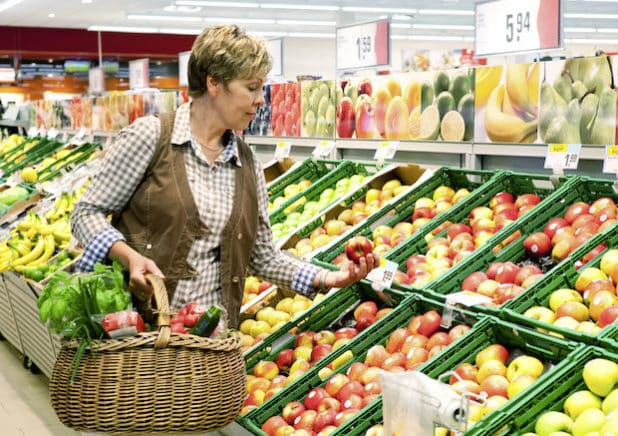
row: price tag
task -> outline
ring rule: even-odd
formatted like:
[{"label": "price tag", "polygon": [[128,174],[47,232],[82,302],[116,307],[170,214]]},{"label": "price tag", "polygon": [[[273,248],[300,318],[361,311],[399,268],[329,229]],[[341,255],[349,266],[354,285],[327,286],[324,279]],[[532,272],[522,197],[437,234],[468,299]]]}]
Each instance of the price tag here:
[{"label": "price tag", "polygon": [[284,159],[288,157],[289,157],[291,149],[291,143],[287,141],[279,141],[276,145],[274,156],[275,159],[280,160]]},{"label": "price tag", "polygon": [[568,169],[572,170],[576,170],[578,166],[580,152],[581,150],[581,144],[548,144],[547,152],[544,167],[549,169],[560,170]]},{"label": "price tag", "polygon": [[603,173],[609,173],[618,174],[618,146],[614,145],[605,147],[605,156],[603,168]]},{"label": "price tag", "polygon": [[59,132],[57,129],[53,128],[49,129],[51,130],[48,130],[46,135],[48,139],[54,139],[58,136]]},{"label": "price tag", "polygon": [[386,65],[390,63],[390,26],[388,20],[383,20],[372,22],[336,28],[336,37],[337,69],[351,69],[372,67],[382,65]]},{"label": "price tag", "polygon": [[335,141],[322,140],[314,150],[312,154],[313,154],[314,157],[328,157],[333,150],[336,146],[336,145]]},{"label": "price tag", "polygon": [[129,81],[131,89],[146,88],[150,87],[149,76],[149,58],[144,58],[131,61],[129,61]]},{"label": "price tag", "polygon": [[39,133],[38,129],[35,127],[30,127],[27,132],[27,136],[29,137],[33,137],[38,135]]},{"label": "price tag", "polygon": [[381,266],[372,270],[367,276],[368,280],[372,281],[372,288],[377,291],[381,291],[391,286],[393,281],[394,275],[397,270],[397,263],[383,259],[380,260]]},{"label": "price tag", "polygon": [[90,92],[97,93],[105,91],[105,85],[104,68],[99,67],[89,69],[89,88]]},{"label": "price tag", "polygon": [[529,51],[540,51],[562,47],[561,0],[490,0],[475,3],[475,55],[479,57]]},{"label": "price tag", "polygon": [[0,230],[0,241],[3,242],[9,239],[10,235],[11,228],[3,228],[1,229]]},{"label": "price tag", "polygon": [[492,299],[486,296],[470,291],[463,291],[446,295],[445,307],[442,314],[441,325],[444,328],[449,328],[452,322],[454,309],[455,305],[462,305],[468,307],[475,305],[482,305],[490,303]]},{"label": "price tag", "polygon": [[399,141],[381,141],[378,146],[374,158],[375,159],[382,162],[387,159],[392,159],[396,153],[398,145],[399,145]]}]

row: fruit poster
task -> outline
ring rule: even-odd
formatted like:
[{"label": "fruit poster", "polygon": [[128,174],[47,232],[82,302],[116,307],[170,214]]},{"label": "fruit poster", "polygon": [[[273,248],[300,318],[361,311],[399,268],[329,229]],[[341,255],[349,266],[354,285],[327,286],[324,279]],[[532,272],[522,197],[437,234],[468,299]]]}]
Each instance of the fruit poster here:
[{"label": "fruit poster", "polygon": [[429,77],[422,82],[421,93],[420,117],[418,122],[419,130],[418,139],[423,141],[432,140],[456,142],[467,141],[472,141],[474,134],[474,117],[475,111],[473,78],[474,74],[474,69],[455,69],[453,70],[442,70],[429,73]]},{"label": "fruit poster", "polygon": [[613,88],[615,81],[615,59],[603,55],[595,57],[570,59],[563,61],[547,62],[543,64],[543,78],[540,93],[539,133],[541,141],[547,143],[562,143],[607,145],[616,143],[616,92]]},{"label": "fruit poster", "polygon": [[385,76],[377,76],[370,78],[355,78],[339,82],[343,95],[337,106],[337,137],[342,138],[373,139],[393,139],[408,140],[417,138],[417,126],[420,115],[421,91],[421,83],[424,73],[409,73]]},{"label": "fruit poster", "polygon": [[301,82],[301,136],[305,137],[328,138],[334,138],[335,130],[335,121],[337,97],[336,84],[335,80],[315,80]]},{"label": "fruit poster", "polygon": [[75,97],[70,100],[70,106],[69,110],[71,119],[71,129],[90,128],[92,125],[92,105],[93,99],[84,97]]},{"label": "fruit poster", "polygon": [[271,108],[270,91],[271,85],[264,85],[264,95],[265,103],[257,109],[255,116],[245,131],[245,134],[252,135],[265,136],[269,134],[271,115]]},{"label": "fruit poster", "polygon": [[504,66],[497,66],[479,67],[475,69],[475,91],[476,101],[474,138],[476,142],[527,143],[537,142],[539,122],[539,71],[542,64],[538,63],[527,64],[511,64]]},{"label": "fruit poster", "polygon": [[294,83],[276,84],[272,84],[270,89],[271,109],[271,131],[273,136],[300,136],[300,115],[301,91],[300,83],[296,82]]},{"label": "fruit poster", "polygon": [[144,116],[144,98],[143,94],[136,93],[129,95],[129,124],[133,123],[137,118]]}]

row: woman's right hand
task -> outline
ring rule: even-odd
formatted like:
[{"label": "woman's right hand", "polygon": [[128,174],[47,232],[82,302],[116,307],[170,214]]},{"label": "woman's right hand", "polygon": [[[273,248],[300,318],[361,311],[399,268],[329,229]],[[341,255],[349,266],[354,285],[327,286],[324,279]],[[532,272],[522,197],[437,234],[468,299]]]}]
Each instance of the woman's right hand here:
[{"label": "woman's right hand", "polygon": [[153,289],[146,279],[145,275],[150,273],[165,279],[163,274],[154,261],[140,254],[123,241],[119,240],[114,243],[111,248],[109,254],[109,258],[117,258],[121,263],[129,272],[129,287],[132,293],[140,300],[145,301],[149,301],[153,293]]}]

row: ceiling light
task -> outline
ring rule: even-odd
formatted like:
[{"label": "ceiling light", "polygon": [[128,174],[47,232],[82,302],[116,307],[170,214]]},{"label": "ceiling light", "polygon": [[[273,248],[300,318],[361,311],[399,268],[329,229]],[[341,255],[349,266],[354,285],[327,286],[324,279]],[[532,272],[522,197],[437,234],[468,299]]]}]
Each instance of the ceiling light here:
[{"label": "ceiling light", "polygon": [[8,9],[22,2],[24,0],[8,0],[0,4],[0,12]]},{"label": "ceiling light", "polygon": [[132,14],[128,14],[127,17],[130,20],[139,20],[162,21],[184,21],[197,22],[202,21],[201,17],[178,16],[156,15],[148,15]]},{"label": "ceiling light", "polygon": [[391,27],[394,28],[403,28],[408,29],[412,28],[412,25],[407,23],[391,23]]},{"label": "ceiling light", "polygon": [[80,1],[84,4],[88,4],[92,3],[92,0],[82,0]]},{"label": "ceiling light", "polygon": [[367,12],[388,13],[413,14],[417,12],[417,9],[388,8],[374,7],[348,6],[350,7],[342,7],[341,10],[349,12]]},{"label": "ceiling light", "polygon": [[564,16],[566,18],[580,18],[601,19],[618,19],[618,14],[598,14],[578,13],[565,13]]},{"label": "ceiling light", "polygon": [[235,2],[219,1],[203,1],[183,0],[179,0],[175,2],[177,5],[192,6],[202,6],[225,7],[252,8],[258,8],[260,4],[256,3]]},{"label": "ceiling light", "polygon": [[596,31],[600,33],[618,33],[618,28],[597,28]]},{"label": "ceiling light", "polygon": [[462,41],[464,37],[458,36],[453,36],[431,35],[412,35],[408,37],[410,40],[414,40],[437,41]]},{"label": "ceiling light", "polygon": [[167,12],[175,12],[192,13],[199,12],[202,8],[198,6],[183,6],[169,5],[163,8],[163,10]]},{"label": "ceiling light", "polygon": [[457,10],[443,9],[445,10],[440,9],[436,10],[437,9],[421,9],[417,11],[419,14],[436,15],[474,15],[475,13],[474,11],[464,10]]},{"label": "ceiling light", "polygon": [[335,26],[337,22],[333,21],[322,21],[300,20],[291,20],[279,19],[275,21],[277,24],[288,25],[302,25],[325,26]]},{"label": "ceiling light", "polygon": [[336,35],[333,33],[322,33],[300,32],[290,32],[289,35],[291,37],[296,37],[317,38],[335,38]]},{"label": "ceiling light", "polygon": [[55,13],[49,13],[48,16],[49,18],[53,18],[55,17]]},{"label": "ceiling light", "polygon": [[467,41],[473,41],[476,39],[473,37],[467,36],[462,38],[464,39],[462,40]]},{"label": "ceiling light", "polygon": [[408,38],[408,36],[404,35],[391,35],[391,39],[396,40],[407,40]]},{"label": "ceiling light", "polygon": [[230,23],[234,24],[234,23],[257,24],[275,24],[275,20],[271,19],[259,19],[245,18],[223,17],[208,17],[203,20],[208,22],[223,23]]},{"label": "ceiling light", "polygon": [[564,30],[565,32],[574,33],[592,33],[597,31],[597,29],[596,28],[570,27],[565,27]]},{"label": "ceiling light", "polygon": [[282,37],[287,36],[287,32],[267,31],[247,31],[247,33],[258,36],[265,37]]},{"label": "ceiling light", "polygon": [[474,26],[470,25],[450,25],[428,24],[413,24],[411,28],[420,29],[427,29],[450,30],[474,30]]},{"label": "ceiling light", "polygon": [[618,44],[618,39],[586,39],[582,38],[580,39],[576,38],[574,39],[565,39],[566,44],[567,43],[586,44],[594,43],[607,44]]},{"label": "ceiling light", "polygon": [[170,28],[160,28],[158,33],[167,34],[176,34],[193,35],[197,35],[201,33],[202,29],[192,29]]},{"label": "ceiling light", "polygon": [[157,33],[159,29],[151,27],[139,27],[117,26],[94,25],[87,27],[89,31],[116,32],[141,33]]},{"label": "ceiling light", "polygon": [[392,19],[397,20],[405,21],[406,20],[410,20],[413,18],[409,15],[401,14],[394,14],[393,16],[392,14]]},{"label": "ceiling light", "polygon": [[261,3],[259,8],[274,9],[289,9],[312,10],[337,11],[341,8],[339,6],[317,5],[288,4],[272,3]]}]

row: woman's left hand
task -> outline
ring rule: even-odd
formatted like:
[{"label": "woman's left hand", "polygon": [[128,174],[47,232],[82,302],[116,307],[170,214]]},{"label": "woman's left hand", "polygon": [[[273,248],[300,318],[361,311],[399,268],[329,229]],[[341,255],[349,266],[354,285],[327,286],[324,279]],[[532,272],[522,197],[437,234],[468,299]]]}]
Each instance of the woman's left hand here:
[{"label": "woman's left hand", "polygon": [[342,288],[351,284],[357,282],[366,277],[368,273],[379,265],[379,256],[372,253],[360,258],[359,264],[349,261],[342,265],[341,271],[329,271],[325,277],[324,282],[327,288]]}]

